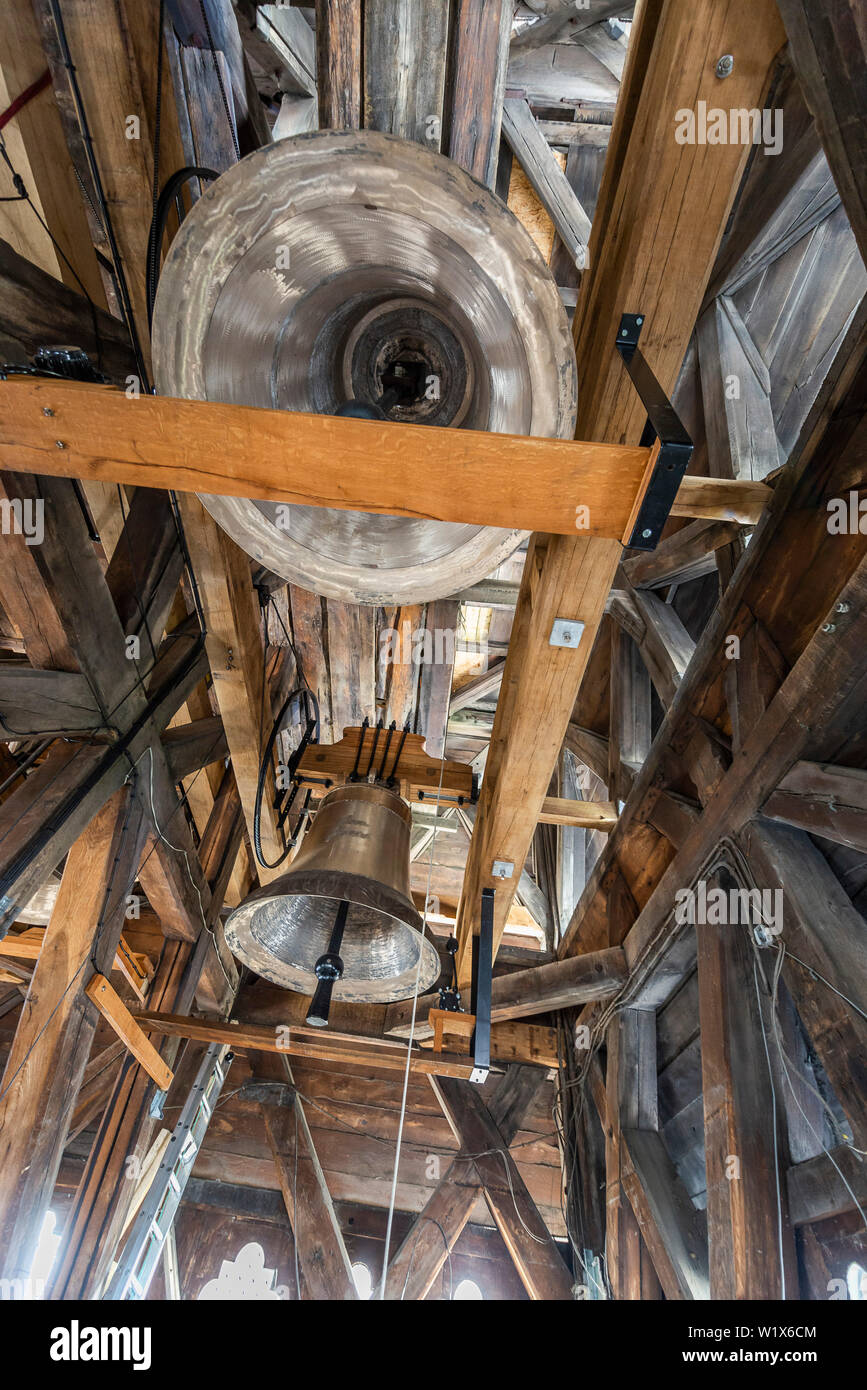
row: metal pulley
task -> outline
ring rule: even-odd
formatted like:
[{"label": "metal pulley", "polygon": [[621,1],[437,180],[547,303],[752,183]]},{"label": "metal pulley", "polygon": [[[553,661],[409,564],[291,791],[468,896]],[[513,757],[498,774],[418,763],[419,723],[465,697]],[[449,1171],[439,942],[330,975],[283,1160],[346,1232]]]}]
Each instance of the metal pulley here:
[{"label": "metal pulley", "polygon": [[[393,420],[516,434],[573,437],[576,411],[576,368],[570,329],[554,280],[526,230],[499,199],[449,159],[381,132],[327,132],[278,141],[250,155],[221,176],[200,198],[177,234],[161,275],[153,317],[153,360],[160,393],[293,411],[342,414],[350,402]],[[415,603],[451,594],[486,576],[514,550],[526,533],[478,526],[203,495],[203,504],[239,545],[273,573],[328,597],[364,603]]]},{"label": "metal pulley", "polygon": [[414,905],[410,885],[410,810],[399,794],[378,782],[349,782],[326,793],[288,873],[253,892],[225,921],[225,938],[231,950],[249,968],[277,985],[310,995],[317,990],[318,1012],[311,1010],[308,1022],[325,1023],[329,998],[355,1002],[392,1002],[429,989],[440,974],[440,961],[434,945],[422,936],[422,920]]}]

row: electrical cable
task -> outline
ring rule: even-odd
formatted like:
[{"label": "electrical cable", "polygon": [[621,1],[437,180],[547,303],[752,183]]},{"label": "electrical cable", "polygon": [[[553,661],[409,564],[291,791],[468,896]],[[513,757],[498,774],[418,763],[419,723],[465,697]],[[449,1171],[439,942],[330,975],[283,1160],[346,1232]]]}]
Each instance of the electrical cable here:
[{"label": "electrical cable", "polygon": [[60,0],[48,0],[60,50],[60,60],[66,70],[89,170],[102,215],[102,219],[116,275],[121,310],[134,352],[143,389],[150,394],[149,377],[137,330],[123,264],[101,178],[75,67],[73,63],[60,7]]}]

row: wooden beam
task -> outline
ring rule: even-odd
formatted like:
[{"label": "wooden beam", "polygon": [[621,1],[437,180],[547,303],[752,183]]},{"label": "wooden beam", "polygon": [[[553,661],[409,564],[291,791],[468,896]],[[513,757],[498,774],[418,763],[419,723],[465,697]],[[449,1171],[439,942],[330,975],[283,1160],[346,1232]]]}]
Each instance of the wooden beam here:
[{"label": "wooden beam", "polygon": [[830,12],[816,9],[805,0],[780,0],[780,11],[786,30],[792,63],[818,127],[825,150],[863,259],[867,262],[867,148],[863,123],[863,90],[859,74],[863,74],[867,44],[859,0],[840,0]]},{"label": "wooden beam", "polygon": [[[588,534],[622,538],[651,457],[649,448],[557,440],[290,413],[227,404],[142,395],[137,401],[107,387],[19,378],[2,384],[3,418],[0,428],[0,465],[129,484],[354,510],[549,531],[574,536],[578,503],[589,508]],[[277,463],[290,449],[295,464],[290,475]]]},{"label": "wooden beam", "polygon": [[173,1073],[147,1038],[108,980],[100,973],[92,975],[85,988],[86,995],[93,1002],[128,1050],[132,1053],[162,1091],[167,1091],[173,1079]]},{"label": "wooden beam", "polygon": [[633,556],[623,562],[623,571],[633,588],[652,588],[664,585],[682,583],[714,571],[716,551],[739,537],[743,528],[735,522],[696,520],[662,540],[655,551]]},{"label": "wooden beam", "polygon": [[[550,962],[496,977],[492,983],[492,1021],[498,1026],[506,1021],[582,1004],[592,1000],[608,998],[618,993],[627,978],[626,963],[619,947],[573,956],[569,962]],[[390,1037],[409,1037],[412,1011],[412,1000],[397,1002],[387,1007],[383,1032]],[[428,1021],[428,1011],[437,1005],[438,993],[419,996],[415,1012],[416,1022],[413,1036],[422,1040],[433,1035]],[[564,971],[565,963],[574,968]]]},{"label": "wooden beam", "polygon": [[77,288],[71,288],[16,251],[8,241],[0,239],[0,334],[6,342],[20,344],[22,356],[29,357],[48,342],[73,343],[86,351],[93,362],[110,380],[122,384],[128,376],[137,374],[136,360],[130,346],[128,334],[121,323],[103,309],[91,306]]},{"label": "wooden beam", "polygon": [[361,124],[362,96],[362,0],[316,0],[317,80],[319,104],[319,126],[324,129],[359,129]]},{"label": "wooden beam", "polygon": [[[388,1300],[415,1301],[425,1298],[467,1223],[481,1186],[473,1161],[457,1156],[389,1261],[385,1295]],[[513,1065],[501,1080],[487,1105],[490,1116],[507,1148],[515,1138],[526,1113],[540,1089],[542,1074],[539,1069]]]},{"label": "wooden beam", "polygon": [[606,832],[613,830],[617,823],[618,815],[616,803],[575,800],[559,797],[547,797],[543,802],[539,818],[539,824],[570,826]]},{"label": "wooden beam", "polygon": [[[253,587],[249,559],[212,520],[196,497],[186,496],[180,500],[186,538],[198,582],[207,625],[206,645],[215,692],[251,843],[254,835],[254,809],[260,762],[267,729],[263,727],[262,710],[268,706],[263,696],[264,667],[260,609]],[[268,790],[262,799],[261,842],[265,858],[273,863],[283,851]],[[261,883],[270,882],[279,872],[257,865]]]},{"label": "wooden beam", "polygon": [[645,591],[632,591],[635,605],[645,625],[645,636],[640,645],[642,657],[659,696],[666,708],[671,703],[695,651],[695,644],[674,609],[652,593]]},{"label": "wooden beam", "polygon": [[[714,99],[719,43],[748,35],[750,62],[734,70],[730,98],[736,105],[760,106],[783,35],[774,4],[730,0],[723,6],[701,0],[689,12],[673,3],[641,7],[636,20],[590,244],[590,270],[584,280],[574,326],[579,366],[578,435],[599,440],[639,438],[645,412],[611,346],[628,303],[645,317],[643,349],[665,391],[673,389],[747,157],[746,147],[680,147],[670,136],[676,112],[700,97]],[[620,546],[599,540],[553,537],[530,544],[459,910],[460,969],[463,980],[468,976],[471,936],[477,930],[482,887],[496,887],[495,943],[502,933],[513,890],[491,876],[494,858],[524,863],[620,557]],[[586,627],[577,652],[549,647],[550,628],[556,617],[581,620]],[[660,175],[648,186],[648,160]],[[679,198],[669,197],[676,181]]]},{"label": "wooden beam", "polygon": [[709,1299],[707,1244],[702,1217],[693,1204],[666,1149],[660,1134],[654,1129],[628,1129],[623,1130],[625,1160],[621,1173],[621,1179],[667,1299]]},{"label": "wooden beam", "polygon": [[794,1227],[807,1225],[857,1210],[857,1203],[867,1204],[867,1175],[863,1161],[849,1145],[840,1145],[830,1151],[791,1166],[786,1175],[786,1182],[790,1219]]},{"label": "wooden beam", "polygon": [[[8,121],[3,136],[12,165],[23,181],[36,209],[16,200],[10,172],[4,163],[0,196],[14,199],[0,204],[0,235],[12,248],[49,275],[80,292],[82,284],[97,306],[105,306],[105,297],[81,194],[68,155],[61,115],[50,84],[35,91]],[[0,14],[0,110],[6,111],[46,74],[47,62],[33,5],[6,5]],[[57,334],[57,324],[42,341],[79,341]]]},{"label": "wooden beam", "polygon": [[541,131],[526,99],[507,98],[503,105],[503,134],[551,220],[565,247],[579,269],[586,269],[591,226],[590,221]]},{"label": "wooden beam", "polygon": [[625,800],[633,779],[647,757],[651,742],[651,688],[650,677],[638,647],[626,631],[613,623],[611,629],[609,758],[606,782],[614,801],[612,807],[616,815],[618,801]]},{"label": "wooden beam", "polygon": [[48,1208],[94,1034],[96,1014],[86,1002],[85,988],[95,960],[102,971],[109,971],[120,939],[127,894],[132,888],[141,851],[145,822],[140,802],[125,789],[117,792],[85,829],[70,850],[56,902],[33,973],[0,1086],[0,1222],[3,1276],[22,1279],[30,1274],[43,1213]]},{"label": "wooden beam", "polygon": [[782,942],[788,953],[784,960],[783,978],[850,1126],[857,1147],[867,1147],[867,1020],[845,1000],[852,999],[862,1008],[867,996],[867,971],[860,943],[864,932],[863,920],[825,858],[805,832],[756,819],[745,827],[739,840],[759,887],[782,892]]},{"label": "wooden beam", "polygon": [[450,157],[489,188],[494,189],[499,151],[503,99],[505,88],[512,10],[507,0],[457,0],[453,7],[450,104],[446,105]]},{"label": "wooden beam", "polygon": [[501,1135],[474,1085],[442,1077],[432,1083],[463,1150],[473,1155],[473,1162],[494,1220],[504,1240],[524,1286],[532,1300],[572,1301],[572,1278],[531,1197]]},{"label": "wooden beam", "polygon": [[[262,1104],[267,1139],[274,1158],[281,1190],[291,1226],[307,1294],[311,1300],[356,1301],[358,1296],[343,1238],[301,1099],[296,1092],[289,1103]],[[294,1079],[287,1059],[282,1057],[282,1073],[294,1090]]]},{"label": "wooden beam", "polygon": [[867,851],[867,773],[863,769],[799,761],[785,775],[777,788],[763,804],[761,814],[768,819],[779,821],[861,851]]},{"label": "wooden beam", "polygon": [[85,733],[108,732],[103,723],[102,715],[86,678],[80,673],[34,669],[30,666],[4,666],[0,670],[0,740],[11,741],[22,738],[53,736],[69,737]]},{"label": "wooden beam", "polygon": [[[762,1022],[763,1001],[757,995],[753,951],[747,927],[697,925],[702,1075],[707,1176],[710,1288],[711,1298],[772,1299],[797,1296],[793,1234],[783,1198],[777,1192],[777,1149],[782,1140],[783,1116],[775,1104],[763,1038],[770,1025]],[[722,870],[720,881],[725,888],[731,875]],[[756,1248],[764,1252],[761,1262],[753,1258]]]},{"label": "wooden beam", "polygon": [[187,723],[176,724],[165,731],[162,737],[162,744],[166,757],[171,780],[177,784],[201,769],[224,760],[228,755],[228,747],[221,719],[217,716],[206,716]]}]

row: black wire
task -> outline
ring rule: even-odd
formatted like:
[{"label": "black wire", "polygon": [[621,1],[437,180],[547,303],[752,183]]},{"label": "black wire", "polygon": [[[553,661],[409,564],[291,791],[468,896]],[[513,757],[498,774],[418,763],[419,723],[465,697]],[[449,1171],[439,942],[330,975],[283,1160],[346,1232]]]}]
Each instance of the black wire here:
[{"label": "black wire", "polygon": [[173,206],[176,193],[189,179],[196,178],[212,181],[220,176],[210,168],[195,166],[185,166],[174,173],[166,183],[156,203],[150,229],[146,257],[146,299],[149,325],[152,324],[153,313],[158,281],[159,252],[165,232],[169,213]]},{"label": "black wire", "polygon": [[224,85],[206,7],[203,0],[199,0],[199,5],[206,32],[209,47],[226,117],[228,123],[237,161],[241,160],[241,152]]},{"label": "black wire", "polygon": [[95,154],[91,134],[58,0],[48,0],[59,44],[62,64],[67,71],[71,91],[96,197],[100,207],[105,231],[116,274],[121,309],[136,359],[142,384],[146,392],[150,392],[149,377],[135,322],[128,285]]},{"label": "black wire", "polygon": [[102,371],[102,342],[99,327],[97,307],[79,275],[32,200],[22,178],[15,169],[10,159],[4,139],[0,134],[0,153],[12,174],[13,184],[18,191],[15,198],[2,198],[2,202],[25,201],[33,212],[55,249],[74,277],[87,301],[91,312],[96,350],[97,367]]}]

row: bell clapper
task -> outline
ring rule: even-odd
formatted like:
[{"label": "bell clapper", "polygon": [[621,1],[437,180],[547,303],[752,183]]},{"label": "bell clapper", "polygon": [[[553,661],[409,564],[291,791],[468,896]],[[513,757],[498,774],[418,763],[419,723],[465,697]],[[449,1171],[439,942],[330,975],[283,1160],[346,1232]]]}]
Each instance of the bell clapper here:
[{"label": "bell clapper", "polygon": [[349,905],[348,901],[341,901],[329,942],[327,952],[318,959],[315,966],[315,973],[318,983],[306,1021],[309,1026],[327,1027],[333,986],[343,975],[344,965],[339,953],[341,947],[348,914]]}]

